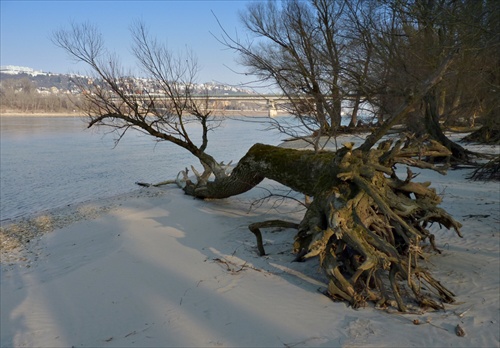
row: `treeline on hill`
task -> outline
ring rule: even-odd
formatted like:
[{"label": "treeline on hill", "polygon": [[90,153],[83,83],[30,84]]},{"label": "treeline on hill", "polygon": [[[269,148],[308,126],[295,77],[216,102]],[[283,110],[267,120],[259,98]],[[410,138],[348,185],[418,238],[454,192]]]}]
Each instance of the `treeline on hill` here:
[{"label": "treeline on hill", "polygon": [[0,83],[0,112],[7,112],[34,113],[72,113],[79,109],[80,105],[80,98],[76,95],[72,95],[68,93],[59,93],[56,86],[40,88],[36,82],[27,77],[13,78],[2,79]]}]

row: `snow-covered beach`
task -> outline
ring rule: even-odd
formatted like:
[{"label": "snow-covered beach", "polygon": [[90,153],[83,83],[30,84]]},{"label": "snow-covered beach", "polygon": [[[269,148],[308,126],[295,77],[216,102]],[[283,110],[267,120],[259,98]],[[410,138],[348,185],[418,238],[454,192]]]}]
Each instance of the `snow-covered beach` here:
[{"label": "snow-covered beach", "polygon": [[[498,293],[500,276],[500,190],[498,182],[475,182],[464,179],[470,169],[452,170],[445,176],[423,169],[416,181],[429,181],[444,197],[442,207],[463,224],[463,239],[451,232],[433,225],[437,245],[444,253],[432,255],[428,265],[436,277],[456,294],[457,303],[445,306],[445,311],[406,314],[369,307],[355,310],[340,302],[334,302],[322,294],[327,284],[315,260],[297,264],[291,251],[295,230],[265,230],[264,239],[267,256],[258,257],[255,238],[247,228],[250,223],[276,218],[299,222],[304,212],[294,201],[286,201],[279,205],[274,200],[251,204],[267,194],[267,189],[277,189],[277,184],[267,181],[245,194],[222,200],[201,201],[185,195],[177,187],[147,188],[104,202],[87,203],[79,208],[94,211],[107,207],[102,213],[67,224],[35,239],[7,263],[2,260],[1,287],[1,346],[77,347],[82,346],[118,347],[215,346],[318,347],[388,347],[498,347],[500,332],[500,297]],[[458,324],[467,333],[461,338],[455,331]],[[79,209],[75,206],[68,214],[73,214]],[[499,151],[492,146],[488,151]]]}]

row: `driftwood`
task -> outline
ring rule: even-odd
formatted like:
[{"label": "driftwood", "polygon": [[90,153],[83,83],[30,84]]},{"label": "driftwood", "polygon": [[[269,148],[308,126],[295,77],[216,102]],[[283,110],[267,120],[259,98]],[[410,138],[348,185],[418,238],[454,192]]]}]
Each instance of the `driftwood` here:
[{"label": "driftwood", "polygon": [[253,223],[248,226],[249,230],[256,236],[257,246],[259,251],[259,255],[262,256],[266,255],[263,243],[262,235],[260,229],[263,228],[278,227],[289,228],[293,228],[297,229],[299,226],[298,224],[281,220],[268,220],[268,221]]},{"label": "driftwood", "polygon": [[[441,158],[452,155],[449,150],[435,141],[408,137],[395,142],[389,141],[383,142],[375,149],[364,151],[353,149],[353,144],[346,144],[337,152],[321,152],[287,149],[261,144],[255,144],[227,177],[200,185],[188,182],[183,186],[186,193],[201,198],[224,198],[247,191],[256,185],[264,178],[275,180],[298,192],[314,197],[299,225],[293,249],[303,260],[318,256],[322,268],[330,280],[326,294],[333,298],[348,301],[354,307],[361,307],[367,302],[372,302],[381,307],[394,305],[401,311],[408,311],[408,305],[414,302],[425,308],[443,308],[442,303],[454,302],[454,294],[433,277],[422,260],[426,258],[425,244],[438,253],[433,236],[427,228],[432,222],[453,230],[460,236],[461,225],[439,206],[441,198],[428,182],[414,182],[415,175],[408,167],[405,179],[399,179],[394,167],[399,164],[445,172],[447,165],[435,166],[429,159],[436,157]],[[265,254],[260,228],[276,226],[295,227],[279,220],[252,224],[249,229],[256,235],[260,255]]]}]

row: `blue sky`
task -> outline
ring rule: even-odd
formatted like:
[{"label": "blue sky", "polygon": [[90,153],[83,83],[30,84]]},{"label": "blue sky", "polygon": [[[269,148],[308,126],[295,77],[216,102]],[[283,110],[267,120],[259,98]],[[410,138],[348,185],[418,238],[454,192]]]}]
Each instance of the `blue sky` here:
[{"label": "blue sky", "polygon": [[216,81],[234,85],[244,82],[249,82],[249,78],[234,73],[228,67],[240,71],[244,70],[236,64],[237,57],[235,53],[226,49],[212,36],[211,32],[217,35],[222,33],[211,11],[215,14],[228,32],[243,34],[237,13],[244,10],[248,1],[215,1],[211,0],[199,1],[70,1],[26,1],[0,0],[0,65],[14,65],[30,67],[39,70],[56,73],[85,72],[83,66],[77,65],[69,59],[65,52],[52,43],[50,37],[55,30],[66,27],[72,22],[89,22],[95,24],[103,34],[107,47],[119,54],[124,66],[134,68],[136,65],[130,53],[130,42],[129,27],[134,21],[141,20],[146,23],[151,33],[159,39],[165,40],[173,52],[183,50],[187,46],[195,52],[200,66],[199,82]]}]

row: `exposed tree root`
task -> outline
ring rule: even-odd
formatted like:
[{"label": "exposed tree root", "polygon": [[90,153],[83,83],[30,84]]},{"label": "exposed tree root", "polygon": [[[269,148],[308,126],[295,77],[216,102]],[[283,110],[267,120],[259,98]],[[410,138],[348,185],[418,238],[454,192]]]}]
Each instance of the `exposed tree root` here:
[{"label": "exposed tree root", "polygon": [[263,243],[262,235],[260,229],[263,228],[277,227],[290,228],[298,228],[299,226],[298,224],[281,220],[268,220],[268,221],[253,223],[248,226],[249,230],[256,236],[257,244],[260,256],[266,255]]},{"label": "exposed tree root", "polygon": [[489,181],[491,180],[500,181],[500,156],[497,157],[486,163],[482,165],[473,172],[468,178],[473,180],[480,181]]},{"label": "exposed tree root", "polygon": [[[442,303],[454,302],[454,294],[432,277],[421,261],[426,255],[423,247],[426,243],[438,252],[433,236],[426,227],[433,223],[438,223],[448,229],[454,229],[459,236],[461,225],[439,206],[441,199],[428,182],[420,183],[412,181],[415,176],[408,167],[405,180],[398,178],[394,169],[397,163],[444,172],[447,166],[437,167],[426,160],[432,157],[444,157],[452,155],[450,151],[435,141],[406,138],[395,143],[383,141],[378,148],[366,152],[352,148],[352,144],[348,144],[336,153],[292,150],[259,144],[254,145],[234,169],[230,176],[198,186],[190,183],[184,188],[187,193],[202,198],[223,198],[246,191],[266,177],[277,181],[314,198],[299,226],[294,245],[294,251],[305,259],[318,256],[323,269],[329,278],[328,295],[336,299],[348,301],[354,307],[361,307],[368,301],[383,307],[394,304],[400,311],[407,311],[411,302],[416,302],[422,307],[435,309],[442,308]],[[261,255],[265,255],[260,228],[276,226],[295,227],[281,220],[252,224],[249,228],[256,235],[258,248]]]},{"label": "exposed tree root", "polygon": [[490,144],[492,145],[496,144],[500,144],[500,129],[492,127],[484,126],[473,132],[464,138],[463,141],[470,142],[475,142],[485,144]]},{"label": "exposed tree root", "polygon": [[146,187],[158,187],[171,184],[177,184],[177,181],[175,180],[168,180],[153,184],[142,182],[136,182],[135,184],[139,186]]}]

